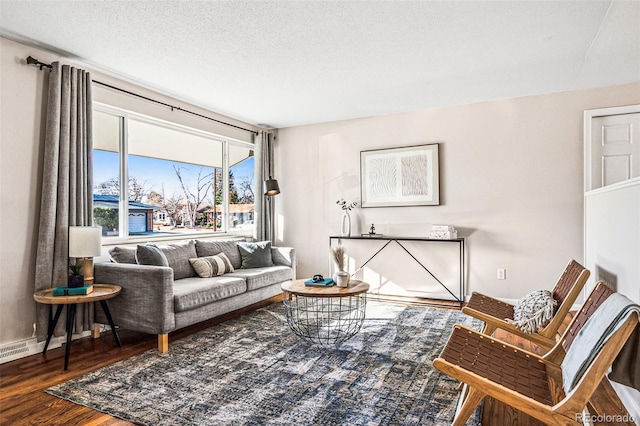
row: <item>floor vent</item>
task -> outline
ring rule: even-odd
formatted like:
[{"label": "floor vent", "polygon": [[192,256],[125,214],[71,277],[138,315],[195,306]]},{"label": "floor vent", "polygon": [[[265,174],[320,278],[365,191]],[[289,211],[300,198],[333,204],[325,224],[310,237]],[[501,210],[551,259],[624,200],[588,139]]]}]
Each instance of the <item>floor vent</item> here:
[{"label": "floor vent", "polygon": [[[0,345],[0,364],[28,356],[42,353],[45,343],[44,341],[38,342],[36,338],[29,338]],[[66,335],[56,336],[51,338],[48,350],[49,350],[61,347],[66,341]],[[87,330],[73,335],[72,340],[80,339],[91,336],[91,330]]]},{"label": "floor vent", "polygon": [[22,354],[28,352],[29,352],[29,347],[26,340],[20,342],[8,344],[0,347],[0,363],[6,358],[12,358],[16,355]]}]

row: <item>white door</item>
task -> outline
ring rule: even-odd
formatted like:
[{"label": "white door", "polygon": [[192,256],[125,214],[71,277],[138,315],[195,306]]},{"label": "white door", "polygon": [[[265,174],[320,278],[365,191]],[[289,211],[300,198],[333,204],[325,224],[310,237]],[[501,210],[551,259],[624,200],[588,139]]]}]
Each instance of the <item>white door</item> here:
[{"label": "white door", "polygon": [[595,189],[640,176],[640,112],[623,114],[596,116],[591,119],[591,139],[590,144],[591,150],[591,185],[587,189]]}]

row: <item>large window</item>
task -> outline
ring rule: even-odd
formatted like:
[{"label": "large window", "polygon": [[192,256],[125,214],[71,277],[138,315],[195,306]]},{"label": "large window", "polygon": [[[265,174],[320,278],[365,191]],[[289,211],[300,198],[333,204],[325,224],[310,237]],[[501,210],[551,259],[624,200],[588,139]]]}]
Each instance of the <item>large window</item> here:
[{"label": "large window", "polygon": [[181,233],[228,232],[251,235],[254,225],[254,176],[253,145],[229,140],[202,131],[108,108],[97,108],[94,112],[94,222],[103,227],[103,236],[158,236]]}]

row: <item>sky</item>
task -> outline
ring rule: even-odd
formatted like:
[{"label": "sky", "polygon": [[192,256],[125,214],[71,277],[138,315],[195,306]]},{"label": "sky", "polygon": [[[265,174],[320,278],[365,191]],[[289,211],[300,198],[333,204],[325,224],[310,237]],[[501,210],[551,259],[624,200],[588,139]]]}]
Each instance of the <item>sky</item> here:
[{"label": "sky", "polygon": [[[129,177],[134,177],[147,189],[162,193],[163,184],[166,198],[183,193],[172,165],[180,166],[184,181],[190,190],[195,190],[198,172],[201,166],[146,157],[129,155]],[[109,152],[95,149],[93,154],[94,182],[94,187],[105,181],[118,177],[118,153]],[[231,168],[236,186],[241,182],[246,179],[253,183],[254,156]],[[203,174],[211,173],[212,168],[204,167]]]}]

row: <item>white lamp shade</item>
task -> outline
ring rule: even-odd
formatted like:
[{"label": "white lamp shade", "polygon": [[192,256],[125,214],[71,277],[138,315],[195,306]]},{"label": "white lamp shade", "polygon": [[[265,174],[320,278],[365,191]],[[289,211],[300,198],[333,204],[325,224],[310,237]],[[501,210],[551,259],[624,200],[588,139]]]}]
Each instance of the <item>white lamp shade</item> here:
[{"label": "white lamp shade", "polygon": [[102,228],[100,227],[84,226],[69,226],[69,257],[79,258],[92,257],[96,257],[101,255],[101,240]]}]

